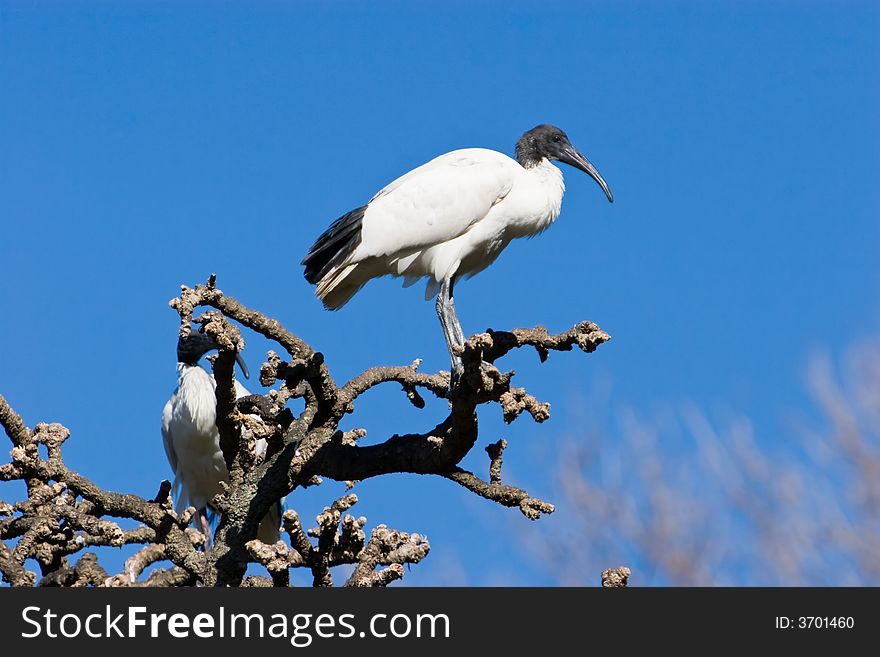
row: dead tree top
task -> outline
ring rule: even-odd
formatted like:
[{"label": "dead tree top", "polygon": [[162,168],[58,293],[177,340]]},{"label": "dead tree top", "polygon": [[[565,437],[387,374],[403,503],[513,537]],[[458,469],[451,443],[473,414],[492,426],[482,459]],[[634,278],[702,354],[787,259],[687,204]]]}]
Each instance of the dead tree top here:
[{"label": "dead tree top", "polygon": [[[220,443],[229,471],[229,483],[214,501],[221,515],[212,547],[205,551],[205,537],[190,525],[194,509],[176,514],[169,499],[170,485],[163,481],[153,498],[104,490],[65,465],[60,448],[70,432],[59,424],[39,424],[31,430],[0,395],[0,422],[12,444],[9,462],[0,466],[0,481],[22,480],[27,484],[28,498],[12,504],[0,501],[0,572],[4,581],[16,586],[45,585],[66,586],[289,585],[289,568],[309,568],[316,586],[333,585],[331,567],[354,564],[346,586],[383,586],[403,576],[403,563],[418,563],[430,550],[425,537],[377,526],[366,540],[365,520],[345,513],[358,501],[353,493],[336,501],[317,517],[317,528],[305,531],[295,510],[285,512],[282,525],[290,541],[268,546],[254,539],[259,521],[277,499],[327,478],[353,483],[372,477],[403,472],[441,476],[490,501],[518,509],[531,520],[554,511],[554,506],[502,481],[501,468],[505,439],[488,444],[489,468],[487,480],[458,466],[478,441],[477,406],[496,403],[509,424],[526,411],[539,424],[549,417],[549,406],[511,383],[514,373],[500,371],[494,364],[513,349],[532,346],[543,363],[551,351],[568,351],[576,347],[589,354],[611,337],[592,322],[581,322],[563,333],[551,334],[544,327],[487,332],[471,336],[460,350],[465,372],[455,390],[449,391],[449,372],[422,373],[418,364],[371,368],[341,385],[335,381],[323,355],[276,321],[219,291],[213,275],[205,285],[186,287],[169,304],[180,314],[182,336],[198,327],[221,346],[213,362]],[[424,409],[423,391],[448,402],[448,415],[438,424],[418,433],[395,434],[375,444],[359,445],[364,430],[340,431],[339,425],[365,391],[386,383],[398,383],[410,404]],[[280,352],[270,351],[260,371],[260,383],[271,390],[237,400],[233,381],[235,354],[245,348],[239,325],[276,342]],[[123,572],[109,577],[88,547],[139,544],[145,546],[126,561]],[[251,561],[265,565],[271,579],[244,575]],[[264,459],[253,458],[253,441],[265,437],[269,446]],[[132,518],[142,524],[134,530],[122,530],[112,518]],[[147,567],[158,562],[171,562],[141,578]],[[291,400],[302,400],[302,411],[293,411]],[[28,568],[31,559],[39,565],[40,575]],[[67,557],[79,553],[79,560],[72,566]]]}]

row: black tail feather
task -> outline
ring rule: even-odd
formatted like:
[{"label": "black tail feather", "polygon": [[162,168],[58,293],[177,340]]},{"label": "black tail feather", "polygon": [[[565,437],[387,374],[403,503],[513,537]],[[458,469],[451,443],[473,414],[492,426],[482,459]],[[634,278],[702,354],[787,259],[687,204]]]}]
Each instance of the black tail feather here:
[{"label": "black tail feather", "polygon": [[301,263],[305,268],[304,276],[309,283],[316,284],[334,267],[342,263],[357,247],[361,242],[361,232],[363,217],[367,207],[366,205],[349,212],[338,219],[317,239]]}]

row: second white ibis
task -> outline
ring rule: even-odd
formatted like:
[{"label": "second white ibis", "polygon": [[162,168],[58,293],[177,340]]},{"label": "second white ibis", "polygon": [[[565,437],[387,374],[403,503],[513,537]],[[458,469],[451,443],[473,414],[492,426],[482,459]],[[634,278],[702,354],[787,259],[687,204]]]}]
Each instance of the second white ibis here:
[{"label": "second white ibis", "polygon": [[[213,497],[222,492],[221,481],[228,481],[228,471],[219,443],[219,432],[216,425],[216,383],[213,377],[198,364],[201,357],[218,346],[210,336],[198,332],[178,340],[178,386],[164,407],[162,422],[163,442],[167,457],[175,475],[173,491],[177,496],[177,510],[181,511],[188,506],[194,506],[198,511],[201,528],[210,544],[211,537],[209,513],[214,514],[210,503]],[[260,523],[257,538],[266,543],[278,542],[279,537],[281,506],[280,501],[273,506]],[[266,439],[256,440],[256,456],[263,456],[267,448]],[[235,380],[236,396],[240,398],[251,394],[244,386]],[[235,355],[243,373],[247,378],[247,368],[240,356]]]}]

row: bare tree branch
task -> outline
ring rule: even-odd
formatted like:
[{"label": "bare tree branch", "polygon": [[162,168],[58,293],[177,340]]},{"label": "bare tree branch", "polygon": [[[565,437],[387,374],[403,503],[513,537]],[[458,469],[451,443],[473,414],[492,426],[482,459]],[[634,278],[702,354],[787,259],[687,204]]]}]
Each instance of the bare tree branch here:
[{"label": "bare tree branch", "polygon": [[[371,368],[338,387],[322,354],[278,322],[220,292],[212,275],[206,285],[182,286],[180,295],[169,303],[180,315],[180,335],[185,337],[198,327],[219,345],[219,354],[212,360],[215,379],[219,441],[230,477],[212,503],[221,516],[209,549],[202,534],[189,526],[196,509],[175,513],[170,497],[171,484],[163,480],[153,498],[105,490],[65,465],[61,449],[70,432],[60,424],[38,424],[32,431],[0,396],[0,422],[12,444],[9,463],[0,464],[0,481],[22,480],[27,484],[28,498],[13,504],[0,503],[0,570],[5,581],[17,586],[33,585],[37,575],[23,566],[31,558],[39,563],[43,585],[83,586],[266,585],[270,579],[244,576],[249,562],[265,565],[274,586],[288,586],[291,568],[309,568],[316,586],[331,586],[336,565],[356,565],[346,586],[383,586],[403,576],[403,564],[417,564],[431,549],[424,537],[377,525],[368,542],[363,529],[367,520],[346,513],[358,500],[353,493],[340,498],[317,516],[317,527],[305,532],[295,511],[288,510],[282,518],[289,543],[265,544],[256,539],[258,525],[277,500],[326,477],[349,483],[390,473],[410,472],[442,476],[499,505],[519,508],[530,519],[553,511],[553,506],[501,481],[501,455],[507,443],[502,440],[487,448],[490,458],[488,483],[457,466],[478,441],[477,407],[496,403],[507,423],[527,412],[537,423],[549,418],[549,406],[511,383],[513,372],[501,373],[493,364],[514,348],[534,347],[543,361],[552,350],[567,351],[576,346],[589,353],[610,337],[588,321],[555,336],[542,327],[474,335],[460,349],[464,370],[456,389],[449,391],[449,372],[419,373],[419,364]],[[423,432],[391,436],[376,444],[360,445],[364,430],[341,431],[339,425],[363,393],[386,382],[400,385],[409,402],[421,410],[427,405],[420,389],[443,401],[446,417]],[[240,326],[278,343],[289,361],[271,350],[261,369],[260,382],[271,390],[236,400],[233,360],[245,346]],[[126,562],[122,572],[109,577],[86,547],[142,545]],[[255,439],[264,438],[269,446],[264,458],[255,457]],[[135,519],[141,527],[123,530],[116,519]],[[142,581],[148,567],[169,560],[171,568],[155,569]],[[289,401],[302,399],[304,406],[297,412]],[[72,567],[67,556],[82,554]]]},{"label": "bare tree branch", "polygon": [[30,433],[22,419],[9,405],[5,398],[0,393],[0,425],[2,425],[6,434],[12,442],[14,447],[22,446],[30,440]]},{"label": "bare tree branch", "polygon": [[601,577],[602,588],[623,588],[628,586],[628,581],[631,574],[631,570],[628,567],[622,566],[615,569],[607,569],[602,572]]},{"label": "bare tree branch", "polygon": [[[388,529],[385,525],[380,525],[373,530],[370,541],[358,557],[358,565],[345,585],[351,587],[387,586],[390,582],[402,577],[404,573],[402,564],[419,562],[426,556],[430,548],[426,540],[421,535],[403,533]],[[386,565],[390,568],[376,570],[380,565]]]},{"label": "bare tree branch", "polygon": [[528,519],[537,520],[542,514],[551,514],[556,509],[553,505],[529,496],[527,492],[521,489],[499,483],[488,483],[469,472],[458,467],[443,475],[447,478],[458,483],[467,489],[486,499],[490,500],[507,507],[517,507]]}]

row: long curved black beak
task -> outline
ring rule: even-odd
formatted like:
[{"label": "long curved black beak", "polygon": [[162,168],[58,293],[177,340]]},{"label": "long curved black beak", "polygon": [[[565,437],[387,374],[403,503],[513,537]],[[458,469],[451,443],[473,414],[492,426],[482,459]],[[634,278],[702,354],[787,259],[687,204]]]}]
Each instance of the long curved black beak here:
[{"label": "long curved black beak", "polygon": [[249,379],[249,371],[247,366],[243,358],[240,353],[235,353],[235,359],[241,370],[243,375],[244,375],[245,379]]},{"label": "long curved black beak", "polygon": [[598,171],[587,158],[573,147],[570,146],[565,148],[558,160],[586,172],[600,185],[611,204],[614,200],[613,195],[607,184]]}]

